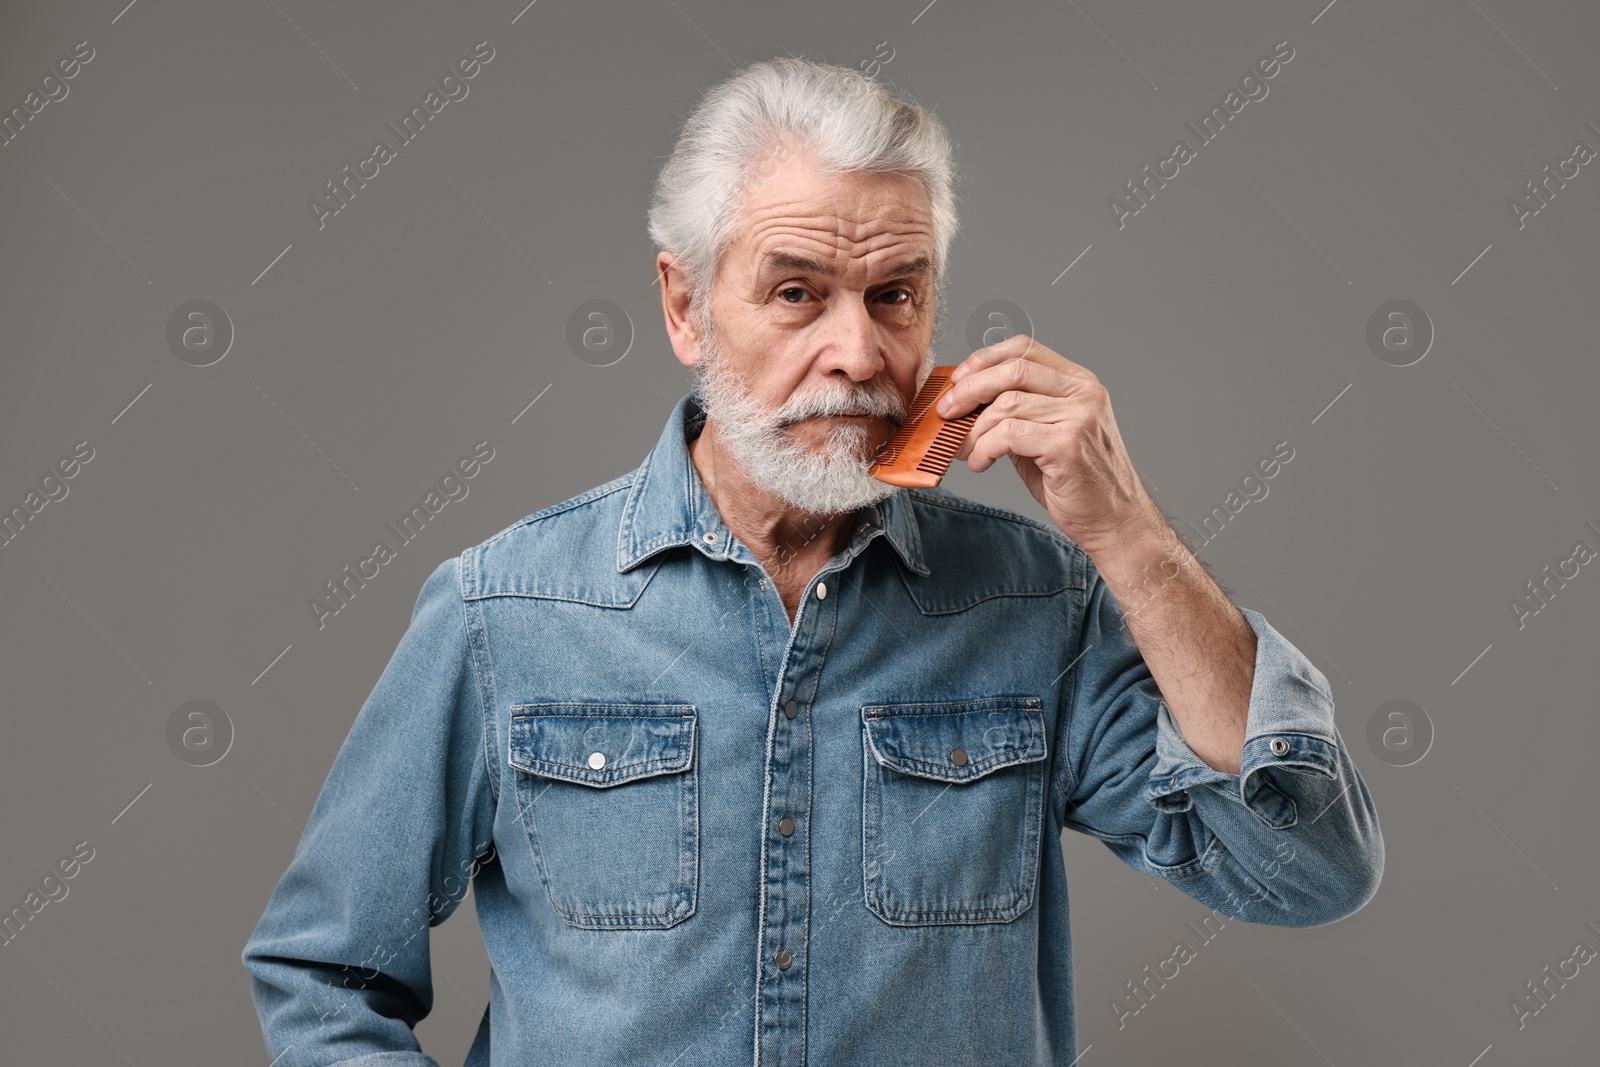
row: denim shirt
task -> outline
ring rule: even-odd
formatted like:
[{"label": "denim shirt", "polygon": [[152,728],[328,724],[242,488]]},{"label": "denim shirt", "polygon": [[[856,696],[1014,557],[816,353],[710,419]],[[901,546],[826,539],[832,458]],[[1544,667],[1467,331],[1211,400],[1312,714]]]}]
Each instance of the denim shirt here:
[{"label": "denim shirt", "polygon": [[433,1007],[428,929],[450,917],[470,886],[492,970],[491,995],[466,1067],[529,1065],[1068,1065],[1078,1058],[1063,827],[1096,837],[1133,868],[1234,919],[1295,928],[1331,923],[1361,908],[1379,884],[1385,852],[1372,799],[1337,731],[1327,678],[1255,611],[1239,609],[1258,637],[1240,774],[1213,770],[1185,742],[1091,557],[1054,527],[941,490],[902,490],[860,513],[851,542],[808,582],[792,624],[770,576],[721,520],[687,453],[706,416],[691,392],[677,403],[655,447],[635,471],[530,516],[436,568],[421,589],[409,627],[339,750],[296,851],[242,953],[270,1059],[279,1067],[433,1065],[411,1030]]}]

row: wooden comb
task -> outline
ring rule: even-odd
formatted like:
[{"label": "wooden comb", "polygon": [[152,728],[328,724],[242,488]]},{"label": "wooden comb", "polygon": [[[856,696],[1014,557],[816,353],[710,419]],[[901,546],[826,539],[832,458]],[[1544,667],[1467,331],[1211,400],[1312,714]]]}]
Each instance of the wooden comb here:
[{"label": "wooden comb", "polygon": [[935,402],[951,387],[950,376],[956,365],[934,367],[909,407],[906,421],[889,440],[869,471],[872,476],[887,483],[908,488],[934,488],[942,480],[977,416],[987,405],[980,405],[974,410],[956,419],[944,419],[935,410]]}]

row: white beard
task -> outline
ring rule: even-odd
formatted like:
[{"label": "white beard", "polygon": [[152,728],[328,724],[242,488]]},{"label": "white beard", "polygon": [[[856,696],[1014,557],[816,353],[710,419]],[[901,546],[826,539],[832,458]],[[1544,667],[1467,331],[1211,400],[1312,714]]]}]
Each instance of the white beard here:
[{"label": "white beard", "polygon": [[[899,489],[867,473],[880,448],[870,427],[852,424],[833,427],[818,452],[795,440],[784,425],[805,417],[856,414],[888,416],[897,430],[906,417],[907,403],[887,379],[794,396],[776,409],[767,407],[749,391],[736,372],[725,366],[716,333],[705,316],[701,322],[701,360],[693,370],[698,398],[707,415],[707,427],[714,425],[719,438],[742,473],[754,486],[785,501],[791,507],[822,516],[835,516],[878,503]],[[916,380],[919,388],[926,379],[936,357],[930,345]]]}]

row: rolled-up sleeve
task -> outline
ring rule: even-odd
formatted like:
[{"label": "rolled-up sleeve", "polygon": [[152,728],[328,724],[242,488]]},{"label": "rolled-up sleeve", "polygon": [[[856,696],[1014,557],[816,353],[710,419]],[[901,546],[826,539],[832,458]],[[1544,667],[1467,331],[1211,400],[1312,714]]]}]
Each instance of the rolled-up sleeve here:
[{"label": "rolled-up sleeve", "polygon": [[424,583],[404,636],[356,718],[332,765],[288,869],[279,880],[242,954],[270,1061],[291,1067],[438,1067],[422,1050],[412,1029],[433,1007],[428,931],[453,913],[481,865],[491,858],[494,800],[485,747],[485,708],[472,654],[457,558],[441,563]]},{"label": "rolled-up sleeve", "polygon": [[1212,768],[1190,748],[1143,659],[1113,594],[1092,567],[1074,659],[1061,683],[1065,749],[1058,754],[1052,799],[1063,825],[1098,838],[1133,868],[1168,881],[1187,895],[1231,917],[1262,924],[1304,927],[1334,922],[1359,910],[1376,893],[1384,862],[1384,846],[1373,800],[1334,723],[1334,704],[1326,677],[1256,610],[1238,608],[1257,636],[1242,766],[1236,775]]}]

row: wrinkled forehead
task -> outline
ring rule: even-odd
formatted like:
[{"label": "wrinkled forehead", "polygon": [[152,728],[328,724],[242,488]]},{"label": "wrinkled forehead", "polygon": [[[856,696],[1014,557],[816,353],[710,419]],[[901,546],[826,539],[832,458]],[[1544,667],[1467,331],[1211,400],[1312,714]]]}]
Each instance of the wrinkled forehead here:
[{"label": "wrinkled forehead", "polygon": [[930,199],[921,183],[912,176],[858,172],[830,173],[814,168],[804,156],[794,158],[751,186],[738,213],[734,236],[726,254],[744,276],[790,269],[844,274],[904,269],[909,261],[922,260],[920,267],[903,276],[931,274],[934,248]]}]

